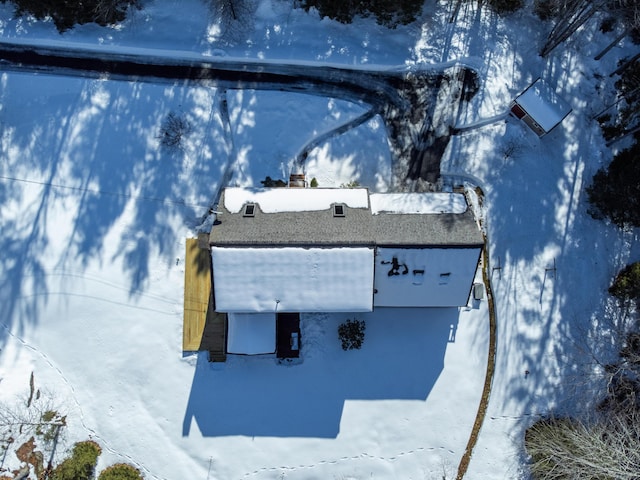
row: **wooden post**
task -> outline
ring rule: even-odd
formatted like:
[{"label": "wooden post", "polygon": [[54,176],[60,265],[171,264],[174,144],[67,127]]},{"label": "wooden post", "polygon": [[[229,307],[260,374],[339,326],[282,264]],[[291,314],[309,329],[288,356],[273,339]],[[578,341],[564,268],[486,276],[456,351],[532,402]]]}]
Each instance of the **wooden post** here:
[{"label": "wooden post", "polygon": [[545,277],[548,272],[553,272],[553,279],[554,277],[555,279],[557,270],[556,265],[556,261],[554,256],[553,262],[553,266],[551,267],[546,267],[545,270]]},{"label": "wooden post", "polygon": [[502,258],[498,257],[498,266],[493,267],[492,269],[492,273],[497,270],[499,273],[499,277],[501,280],[501,274],[502,268],[501,263],[501,259]]}]

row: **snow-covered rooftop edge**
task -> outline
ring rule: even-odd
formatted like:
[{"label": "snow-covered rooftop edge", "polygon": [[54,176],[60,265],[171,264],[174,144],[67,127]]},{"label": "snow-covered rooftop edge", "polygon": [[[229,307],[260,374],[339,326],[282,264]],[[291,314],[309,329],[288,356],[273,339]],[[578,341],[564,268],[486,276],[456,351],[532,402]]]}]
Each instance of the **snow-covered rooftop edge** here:
[{"label": "snow-covered rooftop edge", "polygon": [[265,189],[243,188],[226,188],[224,194],[224,206],[230,213],[239,213],[245,203],[258,203],[262,212],[267,213],[316,211],[329,209],[333,203],[342,203],[351,208],[369,208],[369,197],[367,189],[361,188],[356,189],[306,188],[281,188]]},{"label": "snow-covered rooftop edge", "polygon": [[234,187],[225,189],[224,200],[224,206],[230,213],[239,213],[246,203],[256,203],[264,213],[316,211],[329,209],[333,203],[341,203],[351,208],[369,208],[370,201],[372,214],[388,213],[399,214],[437,214],[446,213],[461,214],[467,210],[467,203],[464,195],[459,193],[378,193],[370,194],[366,188],[351,189],[335,188],[279,188],[267,189]]},{"label": "snow-covered rooftop edge", "polygon": [[467,203],[464,195],[459,193],[388,193],[383,194],[370,194],[371,209],[373,214],[387,213],[404,214],[433,214],[450,213],[459,214],[464,213],[467,209]]}]

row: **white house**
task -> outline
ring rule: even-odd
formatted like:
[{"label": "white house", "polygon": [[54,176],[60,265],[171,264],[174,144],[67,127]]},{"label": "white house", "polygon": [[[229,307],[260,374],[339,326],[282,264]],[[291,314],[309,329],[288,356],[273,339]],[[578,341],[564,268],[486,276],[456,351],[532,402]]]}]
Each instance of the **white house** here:
[{"label": "white house", "polygon": [[259,189],[227,188],[223,193],[218,209],[220,213],[210,235],[215,310],[228,314],[228,353],[273,353],[275,349],[275,323],[278,315],[287,312],[368,312],[377,307],[453,307],[467,304],[483,244],[483,237],[463,195],[451,193],[398,194],[371,194],[365,189],[329,189],[293,188]]},{"label": "white house", "polygon": [[510,106],[511,113],[517,118],[521,120],[539,136],[544,136],[564,120],[564,119],[572,110],[571,106],[563,99],[547,84],[539,78],[513,100]]}]

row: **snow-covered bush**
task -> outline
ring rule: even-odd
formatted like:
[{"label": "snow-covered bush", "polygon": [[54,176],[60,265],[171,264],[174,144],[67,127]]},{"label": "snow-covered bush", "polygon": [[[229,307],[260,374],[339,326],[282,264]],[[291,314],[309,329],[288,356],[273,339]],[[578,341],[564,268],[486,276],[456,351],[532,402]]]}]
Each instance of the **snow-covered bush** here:
[{"label": "snow-covered bush", "polygon": [[341,184],[340,187],[341,188],[352,189],[358,188],[360,187],[360,183],[356,180],[353,180],[346,183]]},{"label": "snow-covered bush", "polygon": [[421,0],[404,0],[401,2],[391,2],[387,0],[362,0],[355,2],[346,2],[343,0],[302,0],[302,6],[307,10],[313,7],[317,9],[321,17],[328,17],[343,23],[351,23],[356,16],[374,16],[378,23],[393,28],[400,24],[407,24],[413,22],[419,15],[422,10],[424,2]]},{"label": "snow-covered bush", "polygon": [[364,320],[349,319],[338,327],[338,334],[341,342],[342,350],[360,349],[364,340],[366,325]]}]

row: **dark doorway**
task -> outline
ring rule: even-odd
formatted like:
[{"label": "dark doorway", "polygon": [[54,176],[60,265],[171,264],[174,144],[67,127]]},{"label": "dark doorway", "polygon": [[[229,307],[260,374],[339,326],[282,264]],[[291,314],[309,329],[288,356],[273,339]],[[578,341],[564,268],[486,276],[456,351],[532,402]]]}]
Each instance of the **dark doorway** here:
[{"label": "dark doorway", "polygon": [[300,313],[278,313],[276,321],[276,353],[278,358],[298,358],[301,345],[300,324]]}]

